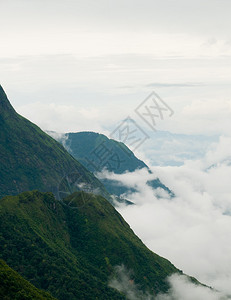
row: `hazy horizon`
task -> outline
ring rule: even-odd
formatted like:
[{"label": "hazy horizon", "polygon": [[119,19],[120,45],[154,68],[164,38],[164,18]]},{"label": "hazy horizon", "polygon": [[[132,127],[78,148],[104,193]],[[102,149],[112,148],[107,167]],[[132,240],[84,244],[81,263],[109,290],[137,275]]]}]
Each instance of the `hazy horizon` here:
[{"label": "hazy horizon", "polygon": [[[146,245],[153,251],[169,259],[186,273],[217,289],[220,293],[193,286],[181,278],[170,278],[171,288],[169,294],[160,296],[159,300],[213,300],[227,299],[231,292],[230,284],[231,276],[231,190],[230,186],[231,166],[231,49],[230,18],[231,2],[227,0],[186,1],[182,0],[131,0],[67,1],[57,0],[43,1],[34,0],[4,1],[0,2],[1,17],[0,22],[1,43],[0,58],[0,82],[16,111],[36,124],[46,131],[65,132],[94,131],[119,140],[125,119],[133,125],[136,138],[141,141],[139,147],[132,149],[137,156],[150,165],[153,175],[142,169],[131,173],[118,174],[103,172],[100,176],[112,179],[138,191],[124,196],[137,204],[133,206],[120,206],[118,210]],[[157,177],[174,192],[176,198],[170,198],[162,189],[152,190],[147,181]]]}]

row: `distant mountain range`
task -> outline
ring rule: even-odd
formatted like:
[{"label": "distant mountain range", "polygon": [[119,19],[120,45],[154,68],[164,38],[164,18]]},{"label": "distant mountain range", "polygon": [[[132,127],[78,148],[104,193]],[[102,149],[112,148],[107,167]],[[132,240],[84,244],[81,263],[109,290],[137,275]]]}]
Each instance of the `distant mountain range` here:
[{"label": "distant mountain range", "polygon": [[184,164],[186,160],[193,160],[202,158],[206,154],[210,148],[213,143],[218,143],[219,139],[219,135],[207,135],[179,134],[166,131],[147,131],[150,138],[145,141],[141,148],[145,155],[149,160],[152,166],[180,166]]},{"label": "distant mountain range", "polygon": [[[116,272],[116,268],[124,266],[125,270],[130,270],[129,280],[125,284],[138,286],[141,292],[150,295],[151,299],[159,293],[164,293],[168,291],[169,285],[166,278],[174,273],[181,274],[183,273],[167,260],[150,251],[134,233],[114,207],[110,204],[111,198],[104,186],[96,177],[71,155],[56,141],[35,125],[16,113],[0,85],[0,229],[0,275],[2,279],[0,285],[0,296],[2,300],[14,299],[18,300],[31,299],[53,299],[52,296],[62,300],[92,299],[107,300],[126,299],[125,293],[114,286],[109,282],[125,280]],[[82,162],[85,163],[84,159],[92,159],[91,153],[98,145],[92,138],[82,143]],[[123,168],[118,168],[118,172],[122,172],[129,167],[129,171],[146,165],[131,154],[132,162],[126,161]],[[100,145],[102,140],[108,142],[108,146],[113,144],[114,149],[125,147],[100,135],[91,134],[99,139]],[[49,292],[51,296],[41,290]],[[192,282],[198,282],[192,278]]]},{"label": "distant mountain range", "polygon": [[127,171],[132,172],[138,169],[144,168],[148,168],[146,164],[142,161],[137,158],[134,154],[124,143],[118,142],[112,139],[107,138],[105,135],[93,132],[78,132],[76,133],[67,133],[63,136],[61,141],[68,151],[69,148],[70,153],[84,165],[92,172],[101,172],[105,168],[109,171],[117,174],[121,174]]},{"label": "distant mountain range", "polygon": [[[136,157],[132,151],[123,143],[109,138],[102,134],[91,132],[82,132],[59,134],[52,132],[47,133],[58,140],[67,150],[72,155],[89,170],[97,175],[98,172],[102,172],[105,170],[119,174],[127,172],[133,172],[136,170],[144,168],[149,169],[145,163]],[[134,190],[130,189],[114,180],[104,178],[106,179],[100,179],[108,191],[112,194],[119,196]],[[171,196],[173,194],[158,178],[147,183],[154,188],[161,188],[168,192]]]}]

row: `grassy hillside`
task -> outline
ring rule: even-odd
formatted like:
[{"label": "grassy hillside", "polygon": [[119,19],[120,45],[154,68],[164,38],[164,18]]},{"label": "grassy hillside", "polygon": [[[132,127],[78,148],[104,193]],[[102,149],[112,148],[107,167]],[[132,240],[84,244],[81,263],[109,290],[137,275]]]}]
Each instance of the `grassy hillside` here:
[{"label": "grassy hillside", "polygon": [[16,272],[9,267],[3,260],[0,260],[0,299],[3,300],[55,300],[55,298],[54,298],[46,292],[40,290],[36,288]]},{"label": "grassy hillside", "polygon": [[83,192],[76,193],[65,199],[66,204],[72,201],[72,207],[56,200],[52,193],[42,193],[35,191],[23,193],[17,196],[7,196],[0,200],[0,258],[4,259],[10,266],[37,287],[49,291],[53,296],[63,300],[74,299],[126,299],[123,295],[108,286],[108,282],[114,271],[114,267],[123,264],[128,269],[133,271],[133,280],[140,288],[153,294],[168,290],[168,285],[165,280],[167,276],[179,271],[167,260],[151,252],[132,231],[129,226],[109,202],[100,196],[88,195],[88,200],[83,207],[80,204],[82,200]]},{"label": "grassy hillside", "polygon": [[91,185],[93,189],[97,189],[105,192],[103,185],[88,171],[67,152],[62,145],[45,133],[38,127],[15,112],[1,86],[0,87],[0,176],[0,197],[7,195],[14,195],[23,191],[37,189],[41,191],[52,191],[57,195],[63,178],[67,175],[75,173],[81,181]]}]

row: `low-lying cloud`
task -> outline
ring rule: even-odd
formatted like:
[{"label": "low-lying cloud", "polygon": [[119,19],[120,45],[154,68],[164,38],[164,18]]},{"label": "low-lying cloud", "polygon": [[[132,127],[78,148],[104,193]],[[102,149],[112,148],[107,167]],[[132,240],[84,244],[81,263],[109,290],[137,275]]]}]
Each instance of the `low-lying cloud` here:
[{"label": "low-lying cloud", "polygon": [[[230,182],[231,174],[230,152],[231,146],[231,138],[221,137],[218,145],[210,150],[203,159],[194,161],[186,161],[184,165],[179,167],[153,167],[153,174],[149,174],[146,170],[138,170],[132,173],[118,174],[104,173],[104,176],[118,181],[127,186],[136,188],[136,192],[126,195],[127,199],[132,201],[137,205],[129,206],[121,205],[118,210],[128,222],[136,233],[151,250],[167,258],[186,273],[195,277],[200,281],[225,294],[231,294],[231,213],[231,186]],[[175,193],[175,197],[171,198],[164,195],[157,197],[157,192],[147,185],[147,181],[157,177]],[[178,281],[172,278],[173,288],[177,287]],[[185,299],[208,299],[199,296],[192,298],[181,298]],[[176,297],[174,298],[164,298],[160,299],[181,299]],[[211,297],[210,299],[221,299]],[[187,288],[185,281],[184,287]]]},{"label": "low-lying cloud", "polygon": [[116,266],[114,272],[115,273],[113,278],[109,281],[109,286],[117,290],[125,295],[128,300],[152,300],[153,298],[151,295],[140,290],[139,289],[138,287],[131,278],[131,271],[126,269],[127,268],[123,265],[119,266]]},{"label": "low-lying cloud", "polygon": [[109,286],[117,290],[125,295],[127,300],[225,300],[230,299],[223,294],[208,287],[203,286],[198,284],[193,284],[187,276],[183,275],[174,274],[167,278],[169,285],[169,291],[166,293],[159,294],[155,296],[147,292],[143,292],[134,282],[131,278],[131,271],[126,269],[127,268],[123,265],[115,267],[115,275],[109,282]]},{"label": "low-lying cloud", "polygon": [[175,274],[168,278],[168,280],[170,285],[170,289],[168,293],[169,294],[158,295],[155,300],[223,300],[230,299],[221,293],[206,287],[194,284],[191,282],[189,280],[186,276],[181,275],[181,276]]}]

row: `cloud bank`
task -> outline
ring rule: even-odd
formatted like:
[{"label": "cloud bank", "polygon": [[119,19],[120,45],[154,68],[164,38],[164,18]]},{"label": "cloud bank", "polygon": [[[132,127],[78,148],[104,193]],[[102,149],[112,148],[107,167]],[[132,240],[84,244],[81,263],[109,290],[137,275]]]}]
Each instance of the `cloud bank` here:
[{"label": "cloud bank", "polygon": [[[211,148],[202,160],[186,161],[184,165],[179,167],[153,167],[154,174],[150,174],[144,170],[139,170],[133,173],[128,173],[120,175],[110,174],[104,174],[104,176],[117,180],[130,187],[135,187],[137,192],[127,195],[128,199],[137,204],[133,206],[120,206],[118,210],[128,222],[136,233],[151,250],[167,258],[186,273],[197,278],[201,282],[225,294],[231,294],[231,223],[231,187],[230,183],[231,173],[231,158],[230,154],[231,144],[231,137],[221,137],[219,143]],[[147,184],[148,179],[153,179],[154,176],[158,176],[162,182],[174,192],[176,197],[171,199],[160,193],[157,198],[157,191],[153,191]],[[172,282],[178,282],[175,278]]]},{"label": "cloud bank", "polygon": [[125,295],[127,300],[196,300],[226,300],[231,298],[219,292],[207,287],[201,285],[197,285],[193,283],[184,275],[173,274],[173,275],[167,278],[170,287],[168,293],[164,294],[158,294],[156,297],[146,292],[141,291],[131,278],[131,271],[127,270],[125,266],[121,265],[115,267],[115,274],[113,278],[109,282],[109,286],[117,290]]}]

